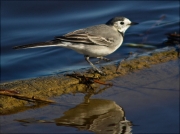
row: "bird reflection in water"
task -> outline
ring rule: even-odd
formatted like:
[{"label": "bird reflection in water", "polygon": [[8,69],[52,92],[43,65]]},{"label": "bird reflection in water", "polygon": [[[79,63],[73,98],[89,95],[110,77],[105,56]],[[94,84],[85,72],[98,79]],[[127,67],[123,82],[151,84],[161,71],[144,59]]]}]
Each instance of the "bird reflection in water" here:
[{"label": "bird reflection in water", "polygon": [[17,120],[15,121],[26,123],[54,123],[58,126],[63,126],[72,127],[76,128],[81,131],[88,131],[93,132],[97,134],[131,134],[132,127],[132,123],[130,121],[126,120],[125,113],[121,106],[117,105],[114,101],[102,99],[89,99],[92,95],[100,93],[104,88],[95,93],[90,93],[86,94],[84,98],[85,100],[84,102],[77,105],[75,107],[68,110],[64,112],[64,115],[58,118],[56,118],[51,121],[40,120],[34,119],[25,119]]},{"label": "bird reflection in water", "polygon": [[57,126],[68,126],[77,128],[80,130],[86,130],[91,131],[98,134],[130,134],[132,129],[132,123],[125,118],[125,114],[122,108],[113,101],[109,100],[99,99],[91,99],[90,98],[89,103],[82,103],[73,108],[66,111],[62,117],[54,119]]}]

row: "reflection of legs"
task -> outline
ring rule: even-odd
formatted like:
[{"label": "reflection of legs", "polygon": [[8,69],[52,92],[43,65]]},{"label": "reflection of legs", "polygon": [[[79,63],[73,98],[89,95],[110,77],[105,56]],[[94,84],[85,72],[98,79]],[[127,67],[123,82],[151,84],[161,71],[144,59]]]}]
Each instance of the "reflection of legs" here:
[{"label": "reflection of legs", "polygon": [[96,64],[100,64],[98,63],[102,60],[103,60],[107,62],[112,60],[109,59],[104,57],[96,57],[99,59],[96,63]]},{"label": "reflection of legs", "polygon": [[102,75],[103,75],[105,74],[101,71],[91,62],[90,61],[88,56],[85,56],[85,60],[93,67],[93,69]]},{"label": "reflection of legs", "polygon": [[106,85],[106,86],[101,89],[100,89],[96,92],[93,90],[92,89],[89,93],[88,91],[87,93],[84,97],[84,101],[85,103],[89,103],[89,101],[92,95],[95,95],[101,93],[108,88],[112,86],[113,85]]}]

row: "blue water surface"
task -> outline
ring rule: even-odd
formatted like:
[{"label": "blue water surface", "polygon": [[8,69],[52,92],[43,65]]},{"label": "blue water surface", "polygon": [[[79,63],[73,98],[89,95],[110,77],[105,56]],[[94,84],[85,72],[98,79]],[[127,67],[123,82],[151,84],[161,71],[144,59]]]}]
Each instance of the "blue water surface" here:
[{"label": "blue water surface", "polygon": [[14,46],[50,40],[54,38],[54,36],[59,36],[71,31],[90,26],[105,23],[114,16],[124,16],[135,22],[139,22],[139,25],[129,28],[126,32],[124,41],[122,46],[117,51],[107,57],[115,61],[123,57],[127,56],[129,52],[139,52],[148,51],[145,49],[127,47],[125,44],[130,42],[135,43],[142,43],[155,46],[159,46],[166,38],[165,34],[167,33],[179,31],[179,1],[175,1],[169,0],[171,1],[1,1],[1,82],[14,81],[12,80],[24,79],[59,73],[71,70],[90,67],[85,61],[83,56],[71,50],[63,48],[57,47],[39,48],[33,49],[13,50],[12,47]]}]

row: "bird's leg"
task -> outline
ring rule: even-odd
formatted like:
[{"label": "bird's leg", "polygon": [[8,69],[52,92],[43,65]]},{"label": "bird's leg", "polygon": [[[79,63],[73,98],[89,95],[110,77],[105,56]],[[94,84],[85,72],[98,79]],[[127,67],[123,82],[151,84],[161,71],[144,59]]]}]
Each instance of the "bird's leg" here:
[{"label": "bird's leg", "polygon": [[98,61],[95,62],[95,64],[99,64],[102,59],[100,58],[102,57],[97,57]]},{"label": "bird's leg", "polygon": [[108,62],[108,61],[112,61],[110,59],[103,57],[101,57],[101,59]]},{"label": "bird's leg", "polygon": [[109,59],[104,57],[96,57],[99,59],[96,63],[96,64],[100,64],[98,63],[102,60],[103,60],[107,62],[112,60]]},{"label": "bird's leg", "polygon": [[106,74],[101,71],[91,62],[90,61],[88,56],[85,56],[85,59],[93,68],[95,70],[102,75],[104,75]]}]

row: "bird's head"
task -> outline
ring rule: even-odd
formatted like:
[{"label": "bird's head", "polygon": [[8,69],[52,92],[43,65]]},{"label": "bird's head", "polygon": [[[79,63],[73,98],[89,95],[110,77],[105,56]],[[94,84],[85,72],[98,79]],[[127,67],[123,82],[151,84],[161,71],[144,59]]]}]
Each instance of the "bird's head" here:
[{"label": "bird's head", "polygon": [[139,23],[131,22],[128,18],[122,17],[116,17],[114,18],[113,18],[106,23],[107,25],[112,26],[114,27],[112,28],[114,28],[119,32],[123,34],[124,34],[127,29],[132,25],[135,25]]}]

